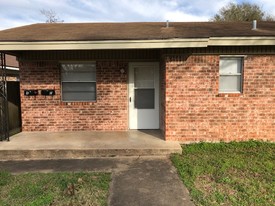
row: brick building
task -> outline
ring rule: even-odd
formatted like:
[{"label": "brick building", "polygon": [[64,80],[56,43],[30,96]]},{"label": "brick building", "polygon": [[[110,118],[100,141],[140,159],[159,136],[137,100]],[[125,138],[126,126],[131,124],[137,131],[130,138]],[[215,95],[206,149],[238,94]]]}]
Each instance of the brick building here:
[{"label": "brick building", "polygon": [[16,55],[19,61],[22,126],[22,131],[74,131],[91,130],[114,131],[133,129],[161,129],[166,140],[177,140],[183,142],[210,141],[223,141],[256,139],[275,141],[275,22],[258,22],[258,27],[252,30],[252,23],[222,23],[206,22],[197,23],[134,23],[36,24],[0,31],[0,52]]}]

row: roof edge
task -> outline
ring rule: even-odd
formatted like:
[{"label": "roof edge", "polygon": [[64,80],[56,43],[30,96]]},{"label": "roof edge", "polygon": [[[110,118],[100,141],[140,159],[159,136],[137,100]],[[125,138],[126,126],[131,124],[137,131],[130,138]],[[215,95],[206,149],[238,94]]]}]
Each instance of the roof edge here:
[{"label": "roof edge", "polygon": [[145,49],[168,48],[174,48],[203,47],[207,47],[208,38],[194,38],[190,39],[176,39],[154,40],[123,40],[101,41],[50,41],[44,42],[46,41],[32,42],[0,42],[0,50],[6,51],[10,51],[17,50],[15,51],[33,50],[89,50],[112,49]]},{"label": "roof edge", "polygon": [[210,37],[209,40],[208,45],[211,46],[260,46],[275,45],[275,37]]},{"label": "roof edge", "polygon": [[190,48],[214,46],[238,46],[271,45],[275,45],[275,37],[212,37],[208,38],[196,38],[174,39],[150,40],[129,40],[95,41],[54,41],[24,42],[0,42],[0,51],[18,51],[41,50],[96,50],[127,49],[150,49],[173,48]]}]

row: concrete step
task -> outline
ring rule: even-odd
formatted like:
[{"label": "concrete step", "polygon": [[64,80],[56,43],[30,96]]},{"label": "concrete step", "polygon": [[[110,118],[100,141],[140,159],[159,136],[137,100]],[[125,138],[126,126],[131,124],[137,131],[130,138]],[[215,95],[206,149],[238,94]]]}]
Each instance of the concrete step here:
[{"label": "concrete step", "polygon": [[143,149],[49,149],[27,150],[0,150],[0,161],[13,160],[32,160],[55,159],[79,159],[99,157],[132,156],[167,156],[173,153],[181,153],[181,148],[153,149],[148,149]]},{"label": "concrete step", "polygon": [[73,158],[77,159],[82,158],[105,157],[124,156],[165,156],[174,153],[181,153],[182,151],[180,144],[178,142],[164,141],[161,137],[160,131],[156,130],[150,131],[137,131],[116,132],[92,132],[88,131],[82,132],[22,132],[11,137],[9,142],[4,141],[0,143],[0,160],[14,160],[37,159],[69,159]]}]

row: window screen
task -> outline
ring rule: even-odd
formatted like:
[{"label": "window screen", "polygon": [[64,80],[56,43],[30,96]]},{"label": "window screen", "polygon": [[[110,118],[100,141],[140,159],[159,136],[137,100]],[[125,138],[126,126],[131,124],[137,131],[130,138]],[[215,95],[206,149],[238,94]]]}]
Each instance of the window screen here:
[{"label": "window screen", "polygon": [[62,90],[62,100],[65,101],[92,101],[96,100],[96,68],[94,63],[70,63],[66,64],[62,64],[61,67]]},{"label": "window screen", "polygon": [[242,92],[242,83],[243,63],[243,58],[239,57],[224,57],[220,58],[220,63],[219,76],[220,74],[219,81],[219,92],[222,93],[238,93]]}]

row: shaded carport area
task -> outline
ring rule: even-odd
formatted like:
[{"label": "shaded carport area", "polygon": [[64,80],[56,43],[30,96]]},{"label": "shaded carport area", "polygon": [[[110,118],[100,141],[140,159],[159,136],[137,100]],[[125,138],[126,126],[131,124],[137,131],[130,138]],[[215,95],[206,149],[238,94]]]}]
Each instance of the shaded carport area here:
[{"label": "shaded carport area", "polygon": [[0,95],[0,139],[1,141],[5,140],[9,140],[10,135],[16,134],[21,131],[21,117],[20,94],[19,70],[19,66],[15,56],[1,52],[0,55]]}]

